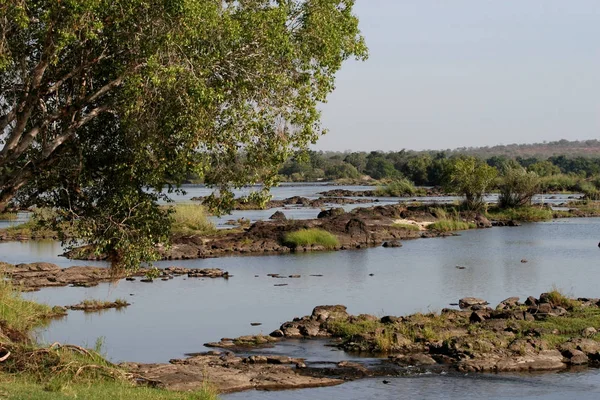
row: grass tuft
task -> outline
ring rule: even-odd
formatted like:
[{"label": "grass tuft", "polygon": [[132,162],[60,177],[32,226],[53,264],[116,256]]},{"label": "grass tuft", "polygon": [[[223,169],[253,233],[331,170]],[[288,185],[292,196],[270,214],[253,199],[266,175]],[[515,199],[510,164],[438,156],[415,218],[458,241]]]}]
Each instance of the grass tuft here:
[{"label": "grass tuft", "polygon": [[297,247],[319,245],[328,249],[332,249],[339,245],[339,241],[336,236],[322,229],[314,228],[309,229],[304,229],[286,234],[284,238],[284,243],[291,247]]},{"label": "grass tuft", "polygon": [[173,207],[173,212],[171,216],[173,222],[172,229],[174,233],[191,234],[210,234],[216,231],[214,224],[209,220],[207,212],[204,206],[195,204],[178,204]]},{"label": "grass tuft", "polygon": [[475,223],[466,222],[455,220],[440,220],[436,222],[427,226],[427,230],[434,230],[442,232],[447,232],[461,230],[475,229],[476,227]]},{"label": "grass tuft", "polygon": [[405,223],[394,223],[393,222],[392,227],[402,229],[413,231],[419,231],[420,229],[420,227],[418,225]]}]

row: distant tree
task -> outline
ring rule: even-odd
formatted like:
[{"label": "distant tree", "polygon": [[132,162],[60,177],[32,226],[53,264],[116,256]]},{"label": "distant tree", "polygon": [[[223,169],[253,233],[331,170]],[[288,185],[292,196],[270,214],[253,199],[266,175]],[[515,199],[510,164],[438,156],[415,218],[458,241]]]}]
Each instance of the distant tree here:
[{"label": "distant tree", "polygon": [[546,159],[545,161],[540,161],[533,164],[528,167],[527,166],[527,170],[531,172],[535,172],[538,176],[543,177],[554,175],[561,173],[560,168],[556,166]]},{"label": "distant tree", "polygon": [[401,174],[395,169],[393,164],[388,160],[380,153],[371,153],[367,159],[367,164],[364,172],[374,179],[379,179],[399,177]]},{"label": "distant tree", "polygon": [[361,175],[353,165],[344,162],[340,162],[329,166],[325,170],[325,178],[329,180],[342,179],[358,179]]},{"label": "distant tree", "polygon": [[499,202],[499,206],[503,208],[510,208],[519,207],[531,204],[532,197],[540,190],[540,180],[538,175],[534,172],[527,172],[523,167],[514,167],[505,170],[499,180],[498,186],[500,191]]},{"label": "distant tree", "polygon": [[429,169],[433,162],[431,156],[425,153],[425,154],[414,156],[409,159],[405,167],[402,171],[405,176],[409,179],[413,181],[417,185],[424,185],[429,183]]},{"label": "distant tree", "polygon": [[344,159],[344,162],[348,163],[354,166],[359,173],[364,173],[367,163],[367,154],[363,152],[356,152],[348,154]]},{"label": "distant tree", "polygon": [[481,210],[485,205],[484,196],[494,185],[498,172],[495,168],[488,165],[479,159],[473,157],[457,158],[451,164],[449,172],[449,179],[446,184],[447,189],[456,193],[459,193],[465,196],[465,204],[468,209],[473,210]]}]

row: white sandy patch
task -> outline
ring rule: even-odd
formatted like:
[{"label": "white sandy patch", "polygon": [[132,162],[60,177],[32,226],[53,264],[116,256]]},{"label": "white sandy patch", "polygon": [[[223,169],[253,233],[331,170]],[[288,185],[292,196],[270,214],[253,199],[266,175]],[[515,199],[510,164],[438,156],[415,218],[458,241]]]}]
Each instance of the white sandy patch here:
[{"label": "white sandy patch", "polygon": [[434,223],[435,222],[419,222],[414,220],[406,219],[398,219],[393,222],[397,224],[402,224],[413,225],[418,226],[420,230],[426,230],[428,225],[430,225]]}]

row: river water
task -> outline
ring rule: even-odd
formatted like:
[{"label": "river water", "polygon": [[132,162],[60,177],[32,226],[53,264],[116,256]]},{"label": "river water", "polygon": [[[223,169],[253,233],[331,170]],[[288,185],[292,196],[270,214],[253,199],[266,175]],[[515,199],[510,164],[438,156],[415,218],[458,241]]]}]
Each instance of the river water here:
[{"label": "river water", "polygon": [[[440,310],[464,296],[483,297],[493,304],[511,296],[538,295],[554,286],[576,296],[600,297],[598,286],[600,279],[600,219],[583,218],[528,224],[514,228],[505,227],[462,232],[459,237],[407,240],[401,248],[375,248],[363,250],[277,256],[235,257],[158,263],[160,267],[175,265],[202,268],[216,267],[226,269],[234,276],[228,280],[179,277],[169,281],[157,281],[151,284],[121,281],[117,284],[104,284],[91,288],[48,288],[25,296],[53,305],[67,305],[91,298],[111,300],[124,298],[133,304],[125,310],[88,314],[75,311],[38,332],[39,340],[46,342],[58,341],[91,346],[102,337],[107,356],[114,361],[162,362],[204,350],[203,343],[246,334],[269,333],[285,321],[310,313],[314,306],[324,304],[344,304],[352,314],[400,315],[423,311]],[[542,375],[427,375],[393,379],[386,385],[379,379],[363,380],[336,387],[282,392],[249,392],[224,396],[225,399],[351,399],[379,398],[384,399],[461,399],[494,398],[596,399],[600,397],[600,374],[595,370],[585,372]],[[11,263],[47,261],[66,266],[82,264],[59,257],[60,245],[54,242],[0,242],[0,259]],[[337,361],[353,357],[313,341],[298,341],[276,347],[273,351],[317,361]],[[266,277],[270,272],[285,275],[300,274],[301,278],[277,279]],[[252,327],[250,322],[261,322],[262,326]]]}]

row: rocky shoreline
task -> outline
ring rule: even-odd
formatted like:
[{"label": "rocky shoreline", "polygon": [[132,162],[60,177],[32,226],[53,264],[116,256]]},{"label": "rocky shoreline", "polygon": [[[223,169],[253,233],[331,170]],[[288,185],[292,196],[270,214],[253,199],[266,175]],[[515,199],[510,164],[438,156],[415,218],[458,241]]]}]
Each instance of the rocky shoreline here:
[{"label": "rocky shoreline", "polygon": [[[401,376],[429,371],[434,373],[531,372],[560,371],[576,367],[600,367],[600,335],[596,329],[600,323],[600,299],[569,299],[555,290],[535,298],[530,296],[522,303],[518,297],[507,298],[492,309],[484,299],[466,298],[459,300],[459,309],[445,309],[438,313],[377,317],[370,315],[350,315],[343,305],[317,306],[310,315],[286,322],[268,336],[245,336],[234,339],[226,338],[204,346],[221,349],[194,355],[186,359],[171,360],[168,364],[144,364],[126,363],[122,366],[161,387],[174,390],[187,390],[199,387],[207,379],[221,391],[226,393],[252,389],[265,390],[328,386],[367,377]],[[325,340],[324,345],[333,346],[357,356],[354,360],[335,363],[319,361],[308,362],[303,359],[268,354],[270,347],[289,340]],[[361,362],[357,355],[371,357],[370,362]],[[378,357],[380,361],[374,363],[372,357]]]},{"label": "rocky shoreline", "polygon": [[[131,281],[141,278],[140,281],[151,283],[154,278],[148,278],[149,268],[141,268],[135,271],[115,271],[110,268],[87,266],[78,266],[62,268],[55,264],[42,262],[36,263],[12,265],[8,263],[0,262],[0,270],[4,276],[8,278],[23,291],[35,291],[45,287],[62,287],[66,286],[85,287],[91,287],[103,282],[112,282],[124,279]],[[203,269],[191,269],[179,267],[169,267],[159,272],[158,279],[163,280],[170,280],[175,276],[186,275],[190,278],[222,278],[227,279],[232,276],[228,272],[217,268]]]}]

